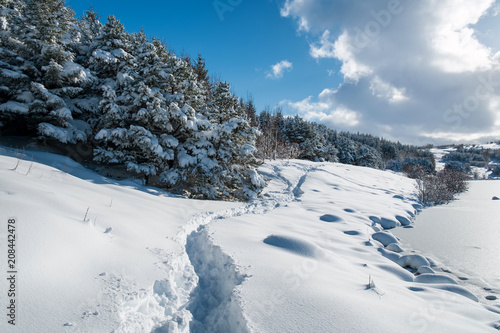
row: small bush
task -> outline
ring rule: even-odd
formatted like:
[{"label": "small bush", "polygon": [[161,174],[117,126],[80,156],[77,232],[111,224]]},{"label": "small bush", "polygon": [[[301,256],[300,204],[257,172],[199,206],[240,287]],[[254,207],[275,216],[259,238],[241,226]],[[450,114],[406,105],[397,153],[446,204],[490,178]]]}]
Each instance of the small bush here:
[{"label": "small bush", "polygon": [[402,165],[402,171],[406,173],[409,178],[418,179],[430,174],[434,173],[435,169],[435,163],[432,159],[425,157],[420,157],[416,158],[406,158]]},{"label": "small bush", "polygon": [[464,171],[453,169],[445,169],[434,175],[425,175],[417,179],[417,188],[420,199],[425,205],[433,205],[444,204],[454,200],[456,194],[464,192],[468,189],[468,185],[467,181],[468,177]]},{"label": "small bush", "polygon": [[492,170],[492,174],[496,176],[500,176],[500,165],[495,165],[497,166],[494,166]]},{"label": "small bush", "polygon": [[456,161],[447,161],[444,168],[446,170],[452,170],[461,171],[467,173],[471,171],[470,165],[468,163],[464,163]]}]

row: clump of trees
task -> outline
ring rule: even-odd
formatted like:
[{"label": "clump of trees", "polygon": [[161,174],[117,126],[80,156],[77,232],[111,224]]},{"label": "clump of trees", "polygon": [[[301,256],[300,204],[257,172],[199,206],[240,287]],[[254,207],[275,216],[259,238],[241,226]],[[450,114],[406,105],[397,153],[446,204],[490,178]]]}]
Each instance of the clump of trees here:
[{"label": "clump of trees", "polygon": [[322,161],[339,162],[345,164],[355,165],[381,169],[389,168],[395,171],[403,171],[403,168],[412,163],[427,165],[431,170],[435,170],[435,163],[433,155],[427,150],[423,150],[414,146],[406,145],[370,135],[357,133],[339,132],[320,124],[304,120],[300,116],[284,117],[279,108],[273,112],[266,110],[257,115],[256,119],[261,135],[257,141],[258,157],[262,159],[297,158],[315,161]]},{"label": "clump of trees", "polygon": [[90,147],[88,156],[78,156],[78,148],[72,157],[104,167],[113,174],[121,173],[131,177],[144,179],[146,183],[167,188],[172,191],[195,197],[218,199],[224,198],[246,200],[255,197],[265,185],[256,169],[259,163],[255,156],[255,143],[258,132],[247,116],[248,106],[233,94],[228,83],[211,81],[201,56],[195,61],[175,56],[160,40],[147,38],[144,32],[129,33],[115,16],[108,17],[105,23],[101,23],[98,14],[91,9],[79,19],[59,0],[3,0],[0,5],[0,135],[25,136],[38,139],[51,146],[84,144]]},{"label": "clump of trees", "polygon": [[201,54],[194,61],[188,56],[180,57],[171,52],[159,39],[148,38],[144,32],[129,33],[115,16],[109,16],[103,24],[98,14],[90,8],[80,19],[60,0],[2,0],[0,7],[0,134],[6,136],[24,136],[37,139],[52,147],[64,147],[63,151],[70,151],[72,157],[110,175],[144,179],[145,183],[197,198],[246,200],[256,197],[265,184],[257,169],[262,160],[299,158],[315,161],[328,161],[381,169],[389,168],[412,175],[422,167],[428,172],[434,171],[435,163],[429,151],[364,134],[340,132],[299,117],[285,117],[279,110],[258,112],[252,99],[244,100],[234,95],[228,83],[211,79]]}]

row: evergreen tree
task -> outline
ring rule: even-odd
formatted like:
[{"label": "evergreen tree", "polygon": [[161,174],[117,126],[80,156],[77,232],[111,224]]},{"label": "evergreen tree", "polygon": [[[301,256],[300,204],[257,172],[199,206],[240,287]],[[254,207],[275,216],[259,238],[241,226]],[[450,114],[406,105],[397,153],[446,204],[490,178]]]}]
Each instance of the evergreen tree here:
[{"label": "evergreen tree", "polygon": [[217,163],[217,170],[212,181],[213,184],[217,184],[218,189],[223,195],[227,195],[242,199],[251,199],[258,193],[264,184],[262,178],[256,173],[255,168],[258,164],[254,156],[256,135],[256,129],[252,128],[246,119],[245,114],[245,110],[240,107],[238,102],[238,98],[231,93],[229,84],[225,82],[219,82],[215,84],[213,99],[211,106],[210,120],[214,127],[214,135],[211,135],[210,140],[215,150]]},{"label": "evergreen tree", "polygon": [[125,31],[123,24],[113,16],[109,16],[105,25],[103,26],[101,34],[95,37],[95,41],[91,46],[91,50],[90,66],[91,70],[95,72],[100,79],[117,79],[119,73],[126,73],[134,64],[135,59],[130,53],[132,46],[130,34]]},{"label": "evergreen tree", "polygon": [[73,40],[73,44],[70,45],[75,56],[75,61],[87,68],[89,67],[89,60],[92,55],[91,49],[98,36],[102,35],[103,25],[99,20],[100,16],[94,11],[93,7],[89,8],[78,21],[76,26],[74,26],[77,31],[78,37]]},{"label": "evergreen tree", "polygon": [[369,146],[365,145],[360,145],[356,157],[356,165],[379,169],[385,166],[380,155],[380,153],[373,148]]},{"label": "evergreen tree", "polygon": [[257,112],[252,98],[249,98],[248,102],[244,105],[245,112],[248,120],[249,121],[251,126],[256,127],[257,125],[256,116],[256,112]]},{"label": "evergreen tree", "polygon": [[95,138],[97,146],[94,160],[100,163],[119,165],[124,165],[128,171],[146,177],[159,175],[167,169],[170,161],[174,159],[174,149],[177,145],[177,141],[166,134],[173,129],[169,122],[169,114],[164,100],[159,92],[154,92],[140,80],[136,85],[131,84],[125,87],[120,98],[116,98],[116,92],[110,87],[104,87],[104,98],[100,105],[103,115],[98,132]]},{"label": "evergreen tree", "polygon": [[203,92],[208,102],[212,99],[212,89],[211,80],[208,74],[208,70],[206,69],[206,65],[205,61],[199,53],[198,58],[192,67],[195,74]]}]

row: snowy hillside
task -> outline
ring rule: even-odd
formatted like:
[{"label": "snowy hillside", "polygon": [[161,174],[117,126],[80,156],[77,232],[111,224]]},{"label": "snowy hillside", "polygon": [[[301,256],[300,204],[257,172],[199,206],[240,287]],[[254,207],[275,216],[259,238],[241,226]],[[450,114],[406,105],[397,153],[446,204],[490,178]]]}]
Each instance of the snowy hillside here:
[{"label": "snowy hillside", "polygon": [[494,143],[487,144],[463,145],[459,147],[455,146],[444,147],[429,149],[436,159],[436,170],[440,170],[444,169],[446,164],[452,162],[450,163],[458,162],[464,165],[465,168],[474,179],[485,179],[498,177],[498,171],[494,171],[500,164],[500,144]]},{"label": "snowy hillside", "polygon": [[261,198],[248,203],[200,201],[177,197],[153,188],[139,186],[131,181],[118,182],[100,176],[64,157],[43,153],[28,152],[24,155],[11,149],[0,148],[0,242],[2,254],[0,270],[7,275],[7,226],[9,218],[16,221],[16,252],[17,266],[15,327],[7,323],[6,296],[8,281],[2,277],[0,284],[2,308],[1,332],[470,332],[493,332],[500,321],[498,304],[487,307],[446,273],[431,273],[432,260],[401,249],[397,239],[384,229],[409,224],[419,206],[415,198],[413,181],[397,174],[366,168],[330,163],[317,163],[292,160],[265,163],[259,170],[269,182]]}]

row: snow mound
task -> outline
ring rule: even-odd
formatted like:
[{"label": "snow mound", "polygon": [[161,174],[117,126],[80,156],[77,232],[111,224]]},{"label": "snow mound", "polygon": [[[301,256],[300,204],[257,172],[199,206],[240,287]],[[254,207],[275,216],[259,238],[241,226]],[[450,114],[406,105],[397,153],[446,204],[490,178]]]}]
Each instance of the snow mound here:
[{"label": "snow mound", "polygon": [[[388,232],[382,232],[377,232],[372,235],[372,238],[377,241],[381,243],[385,246],[387,246],[393,243],[399,243],[398,239],[395,236]],[[396,252],[398,251],[393,251]]]},{"label": "snow mound", "polygon": [[402,216],[396,216],[396,218],[400,223],[403,226],[407,226],[411,224],[411,220],[406,217]]},{"label": "snow mound", "polygon": [[428,260],[424,256],[417,254],[412,254],[408,255],[405,255],[400,258],[397,262],[401,267],[409,267],[414,269],[417,270],[422,266],[430,266],[430,264]]},{"label": "snow mound", "polygon": [[422,266],[418,268],[417,273],[420,274],[435,274],[435,272],[431,267],[427,266]]},{"label": "snow mound", "polygon": [[373,223],[381,225],[383,229],[392,229],[397,227],[401,225],[399,222],[388,218],[382,217],[384,218],[380,218],[376,216],[370,216],[369,218]]},{"label": "snow mound", "polygon": [[415,282],[421,283],[432,284],[454,284],[458,285],[458,282],[452,278],[448,276],[440,274],[437,274],[425,273],[420,275],[419,275],[415,278]]},{"label": "snow mound", "polygon": [[401,255],[392,251],[389,251],[384,248],[379,248],[378,250],[381,254],[384,257],[396,263],[400,260],[401,256]]},{"label": "snow mound", "polygon": [[477,297],[468,290],[465,288],[461,286],[452,284],[437,284],[432,286],[433,288],[446,291],[463,296],[475,302],[479,301]]},{"label": "snow mound", "polygon": [[337,222],[341,222],[342,220],[343,219],[339,217],[334,215],[328,214],[326,214],[320,217],[320,219],[321,221],[331,223]]},{"label": "snow mound", "polygon": [[298,239],[293,237],[276,235],[271,235],[262,241],[266,244],[274,246],[302,256],[313,258],[317,258],[321,256],[321,250],[315,245],[311,243],[304,240]]},{"label": "snow mound", "polygon": [[396,265],[381,264],[377,266],[384,271],[389,273],[395,276],[404,281],[408,282],[412,282],[414,281],[414,277],[411,273],[404,269]]},{"label": "snow mound", "polygon": [[402,247],[398,244],[396,243],[392,243],[388,245],[387,244],[386,249],[393,252],[400,253],[404,251]]}]

